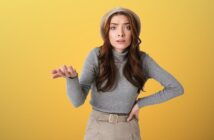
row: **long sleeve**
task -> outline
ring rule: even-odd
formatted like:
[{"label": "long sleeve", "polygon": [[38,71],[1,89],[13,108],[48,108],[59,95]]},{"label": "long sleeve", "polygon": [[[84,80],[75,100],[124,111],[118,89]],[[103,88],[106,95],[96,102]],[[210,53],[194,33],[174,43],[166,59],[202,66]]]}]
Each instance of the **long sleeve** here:
[{"label": "long sleeve", "polygon": [[148,78],[152,78],[158,81],[164,88],[153,94],[142,98],[137,99],[137,103],[140,108],[146,106],[150,105],[157,104],[164,102],[175,97],[183,94],[184,93],[184,89],[180,82],[168,72],[163,68],[152,58],[151,58],[149,54],[146,54],[146,55],[143,61],[143,64],[142,64],[146,71]]},{"label": "long sleeve", "polygon": [[82,71],[80,77],[76,77],[72,79],[70,78],[66,78],[67,95],[69,99],[73,105],[74,107],[78,107],[84,103],[86,99],[88,94],[91,87],[91,85],[94,79],[95,71],[95,62],[94,60],[96,56],[94,48],[89,54],[86,59],[84,63]]}]

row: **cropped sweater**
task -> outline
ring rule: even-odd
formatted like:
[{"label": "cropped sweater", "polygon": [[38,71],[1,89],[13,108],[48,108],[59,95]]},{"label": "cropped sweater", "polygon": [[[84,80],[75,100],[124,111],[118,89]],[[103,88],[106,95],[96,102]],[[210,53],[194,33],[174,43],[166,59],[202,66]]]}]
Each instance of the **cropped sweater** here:
[{"label": "cropped sweater", "polygon": [[106,92],[97,91],[95,80],[95,72],[98,67],[98,57],[100,47],[94,47],[90,52],[86,58],[81,73],[80,77],[70,78],[66,76],[66,87],[67,95],[74,107],[78,107],[84,103],[87,97],[90,89],[91,91],[91,96],[90,103],[93,109],[104,112],[113,113],[119,113],[128,114],[131,110],[133,106],[137,103],[140,108],[150,105],[157,104],[161,103],[180,95],[184,94],[184,89],[180,82],[171,74],[164,69],[147,53],[143,51],[140,51],[142,66],[145,72],[147,79],[152,78],[158,81],[164,88],[151,95],[140,98],[138,98],[138,88],[128,81],[123,74],[123,68],[127,60],[126,56],[128,51],[121,53],[117,52],[116,50],[112,49],[112,53],[114,58],[114,61],[118,71],[116,78],[118,82],[115,87],[111,90]]}]

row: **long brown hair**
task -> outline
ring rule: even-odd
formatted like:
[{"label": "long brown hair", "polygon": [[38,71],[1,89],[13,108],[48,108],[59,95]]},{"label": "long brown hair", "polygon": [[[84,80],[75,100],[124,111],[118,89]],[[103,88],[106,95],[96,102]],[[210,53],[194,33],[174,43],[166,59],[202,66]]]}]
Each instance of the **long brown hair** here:
[{"label": "long brown hair", "polygon": [[[127,60],[123,70],[123,74],[126,78],[131,83],[138,88],[138,93],[140,93],[140,90],[144,91],[143,87],[146,81],[146,76],[144,73],[142,66],[142,62],[140,56],[140,52],[139,45],[141,42],[141,40],[138,35],[138,27],[136,21],[132,15],[120,11],[111,15],[108,19],[104,28],[104,36],[105,36],[103,45],[99,47],[101,48],[100,49],[98,57],[98,71],[97,71],[95,79],[97,90],[102,92],[111,90],[114,85],[116,81],[116,67],[114,62],[112,50],[113,48],[109,40],[109,36],[108,35],[110,27],[110,22],[112,17],[115,15],[119,14],[127,16],[130,22],[131,28],[131,38],[132,40],[130,46],[126,48],[128,52],[126,56]],[[106,84],[103,86],[104,82]]]}]

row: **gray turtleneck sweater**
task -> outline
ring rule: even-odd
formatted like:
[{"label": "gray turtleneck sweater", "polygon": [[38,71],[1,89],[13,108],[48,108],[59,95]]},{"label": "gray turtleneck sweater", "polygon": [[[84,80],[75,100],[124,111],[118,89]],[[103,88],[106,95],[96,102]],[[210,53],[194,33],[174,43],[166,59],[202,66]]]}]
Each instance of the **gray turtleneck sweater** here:
[{"label": "gray turtleneck sweater", "polygon": [[98,93],[95,82],[95,70],[98,66],[98,58],[97,58],[99,51],[100,47],[96,47],[91,50],[84,63],[82,71],[80,77],[70,78],[66,77],[67,89],[67,95],[74,107],[78,107],[84,103],[88,94],[91,88],[91,98],[90,103],[93,109],[105,112],[114,113],[123,113],[128,114],[131,110],[134,104],[137,103],[140,108],[150,105],[157,104],[161,103],[180,95],[184,94],[184,89],[182,85],[169,73],[156,63],[148,53],[141,51],[141,56],[142,66],[144,69],[147,79],[152,78],[158,81],[164,88],[151,95],[136,99],[138,95],[137,92],[138,88],[133,85],[123,76],[122,71],[124,65],[127,61],[127,57],[126,59],[125,56],[129,51],[126,51],[122,53],[112,50],[116,66],[119,72],[116,77],[118,81],[116,87],[109,91],[104,93],[102,92]]}]

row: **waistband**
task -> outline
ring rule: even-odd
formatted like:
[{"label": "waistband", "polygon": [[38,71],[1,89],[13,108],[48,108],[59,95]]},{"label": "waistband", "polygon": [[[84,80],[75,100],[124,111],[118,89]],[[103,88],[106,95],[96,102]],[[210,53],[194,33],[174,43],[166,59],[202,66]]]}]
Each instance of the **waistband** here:
[{"label": "waistband", "polygon": [[92,115],[94,115],[96,119],[96,120],[101,121],[103,121],[111,123],[126,122],[127,122],[128,115],[126,114],[113,113],[103,112],[96,110],[93,109],[92,111]]}]

